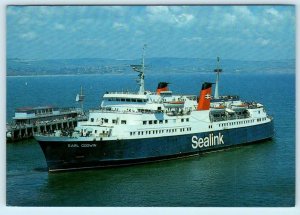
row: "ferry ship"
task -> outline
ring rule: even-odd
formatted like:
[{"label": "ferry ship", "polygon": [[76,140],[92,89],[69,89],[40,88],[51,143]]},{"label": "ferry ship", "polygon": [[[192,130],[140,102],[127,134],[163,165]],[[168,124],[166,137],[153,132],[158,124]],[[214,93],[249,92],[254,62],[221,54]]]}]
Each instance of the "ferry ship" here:
[{"label": "ferry ship", "polygon": [[143,50],[142,64],[138,65],[131,65],[132,69],[138,73],[139,92],[106,92],[103,96],[100,109],[90,110],[88,120],[79,123],[75,129],[64,134],[58,130],[51,134],[35,134],[35,138],[41,147],[46,159],[49,171],[77,170],[82,169],[129,165],[171,159],[199,154],[207,151],[218,150],[233,146],[258,142],[273,138],[274,133],[273,118],[267,114],[264,106],[260,103],[241,101],[238,96],[218,96],[219,75],[222,71],[219,66],[215,70],[217,76],[214,96],[212,96],[212,89],[213,83],[203,82],[198,99],[196,95],[174,95],[170,89],[167,82],[159,82],[156,92],[146,91],[144,85],[145,71]]}]

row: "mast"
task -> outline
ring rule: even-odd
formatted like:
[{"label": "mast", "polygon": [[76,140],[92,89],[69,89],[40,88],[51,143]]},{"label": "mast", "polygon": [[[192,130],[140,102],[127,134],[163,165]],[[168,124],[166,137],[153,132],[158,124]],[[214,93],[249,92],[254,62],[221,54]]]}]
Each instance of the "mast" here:
[{"label": "mast", "polygon": [[144,94],[145,90],[144,83],[144,75],[145,63],[144,65],[145,60],[145,58],[144,60],[145,54],[146,44],[144,44],[143,48],[142,63],[142,68],[140,76],[140,85],[139,94]]},{"label": "mast", "polygon": [[81,87],[80,94],[77,94],[76,99],[77,102],[80,102],[81,108],[82,114],[83,112],[83,103],[85,95],[83,93],[83,89],[81,85]]},{"label": "mast", "polygon": [[217,99],[219,98],[219,91],[218,93],[219,89],[219,73],[222,72],[222,68],[221,70],[219,63],[220,65],[220,59],[221,58],[217,57],[217,68],[213,71],[217,73],[216,83],[215,90],[214,98]]},{"label": "mast", "polygon": [[130,65],[134,71],[139,72],[138,78],[139,77],[138,81],[139,87],[140,85],[138,93],[140,94],[144,94],[145,90],[144,83],[145,85],[144,81],[144,77],[145,63],[145,54],[146,44],[144,44],[143,49],[142,60],[142,64],[140,65]]}]

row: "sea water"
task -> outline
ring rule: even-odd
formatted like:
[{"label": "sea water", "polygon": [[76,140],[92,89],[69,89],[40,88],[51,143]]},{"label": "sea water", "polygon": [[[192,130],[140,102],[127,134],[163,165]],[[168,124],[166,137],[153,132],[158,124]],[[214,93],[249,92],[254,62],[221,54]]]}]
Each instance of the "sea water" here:
[{"label": "sea water", "polygon": [[[265,105],[267,112],[274,117],[275,133],[273,140],[251,145],[244,146],[182,159],[118,168],[101,169],[75,172],[48,173],[44,155],[34,139],[11,144],[7,144],[7,204],[13,206],[175,206],[293,206],[295,202],[295,73],[262,72],[258,73],[224,73],[220,77],[219,95],[239,95],[242,99],[259,102]],[[86,97],[84,103],[84,109],[97,108],[101,105],[101,95],[107,91],[118,91],[122,90],[137,91],[136,73],[117,75],[100,75],[25,77],[7,77],[7,122],[14,114],[15,108],[21,107],[50,105],[61,107],[79,106],[74,100],[82,85]],[[215,82],[215,75],[210,73],[194,73],[158,74],[146,74],[145,86],[148,90],[155,91],[159,81],[171,82],[169,86],[174,93],[191,94],[198,95],[203,81]]]}]

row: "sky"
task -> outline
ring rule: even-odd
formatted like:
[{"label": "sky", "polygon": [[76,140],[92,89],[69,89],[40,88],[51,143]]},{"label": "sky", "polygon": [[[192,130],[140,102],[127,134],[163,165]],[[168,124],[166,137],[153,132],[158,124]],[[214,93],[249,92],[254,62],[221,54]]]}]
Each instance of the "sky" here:
[{"label": "sky", "polygon": [[143,44],[147,44],[146,57],[214,58],[219,55],[222,59],[249,60],[272,60],[295,59],[295,7],[270,5],[266,6],[246,6],[241,6],[7,6],[6,11],[6,22],[7,58],[38,59],[102,58],[123,59],[135,59],[141,57]]}]

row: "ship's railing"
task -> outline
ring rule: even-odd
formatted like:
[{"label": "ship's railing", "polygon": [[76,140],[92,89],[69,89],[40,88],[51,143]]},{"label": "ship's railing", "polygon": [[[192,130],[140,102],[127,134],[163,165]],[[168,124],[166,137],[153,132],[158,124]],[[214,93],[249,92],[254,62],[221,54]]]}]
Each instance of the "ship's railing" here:
[{"label": "ship's railing", "polygon": [[101,108],[102,109],[93,109],[89,111],[92,113],[114,113],[131,114],[154,114],[167,113],[165,114],[175,116],[178,115],[190,115],[191,111],[178,111],[160,110],[133,110],[135,111],[129,110],[113,110]]},{"label": "ship's railing", "polygon": [[232,120],[241,119],[245,119],[250,118],[250,115],[248,114],[244,114],[242,115],[234,115],[230,116],[232,115],[226,116],[228,115],[217,117],[216,117],[212,115],[210,115],[210,120],[213,122],[225,121]]},{"label": "ship's railing", "polygon": [[106,90],[105,94],[130,94],[139,95],[139,93],[137,92],[135,92],[127,90],[125,91],[109,91],[111,92],[107,91]]},{"label": "ship's railing", "polygon": [[27,128],[42,125],[48,125],[60,123],[72,121],[83,121],[87,120],[87,116],[82,115],[84,116],[69,117],[65,117],[61,119],[45,120],[39,120],[32,123],[23,123],[13,124],[15,123],[7,124],[7,125],[10,129],[14,129]]},{"label": "ship's railing", "polygon": [[97,112],[104,113],[117,113],[134,114],[151,114],[160,113],[164,112],[161,110],[133,110],[135,111],[131,110],[113,110],[101,108],[102,109],[92,109],[88,112],[95,113],[99,113]]}]

